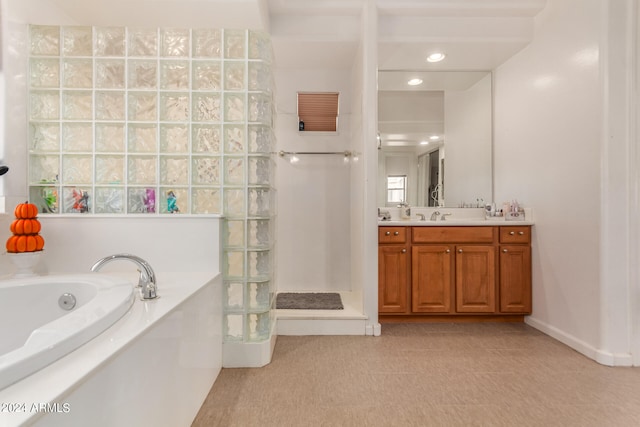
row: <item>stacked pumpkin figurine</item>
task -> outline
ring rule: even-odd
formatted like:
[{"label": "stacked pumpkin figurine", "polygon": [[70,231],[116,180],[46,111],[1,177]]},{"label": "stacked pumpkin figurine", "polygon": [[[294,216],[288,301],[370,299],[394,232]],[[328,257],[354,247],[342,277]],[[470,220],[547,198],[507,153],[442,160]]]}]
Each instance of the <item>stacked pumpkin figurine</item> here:
[{"label": "stacked pumpkin figurine", "polygon": [[26,202],[17,205],[14,212],[16,219],[10,224],[10,231],[14,234],[6,241],[6,248],[8,253],[20,253],[42,251],[44,244],[44,239],[39,233],[41,229],[41,224],[37,218],[38,210],[37,205]]}]

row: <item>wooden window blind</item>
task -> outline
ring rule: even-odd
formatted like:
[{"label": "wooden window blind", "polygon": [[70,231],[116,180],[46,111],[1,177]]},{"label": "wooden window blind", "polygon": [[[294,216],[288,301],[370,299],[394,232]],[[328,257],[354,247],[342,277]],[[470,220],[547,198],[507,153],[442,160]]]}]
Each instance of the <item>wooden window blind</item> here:
[{"label": "wooden window blind", "polygon": [[332,92],[315,93],[307,92],[300,92],[298,95],[298,115],[299,121],[304,123],[304,131],[322,131],[335,132],[337,129],[338,105],[338,92]]}]

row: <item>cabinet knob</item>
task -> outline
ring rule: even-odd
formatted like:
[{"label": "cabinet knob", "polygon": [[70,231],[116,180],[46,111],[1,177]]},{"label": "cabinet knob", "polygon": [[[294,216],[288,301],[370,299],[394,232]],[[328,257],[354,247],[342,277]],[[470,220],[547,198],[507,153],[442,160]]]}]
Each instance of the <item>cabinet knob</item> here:
[{"label": "cabinet knob", "polygon": [[524,235],[524,233],[525,232],[521,231],[517,233],[520,235]]},{"label": "cabinet knob", "polygon": [[507,249],[502,249],[504,250],[501,252],[506,253],[509,251]]},{"label": "cabinet knob", "polygon": [[395,232],[394,233],[395,236],[399,235],[399,232],[397,231]]},{"label": "cabinet knob", "polygon": [[512,231],[508,234],[513,235],[515,235],[515,233],[516,232]]},{"label": "cabinet knob", "polygon": [[402,253],[406,253],[408,251],[406,249],[402,249],[401,251]]},{"label": "cabinet knob", "polygon": [[450,253],[450,249],[446,249],[445,252],[445,253],[449,254],[447,253]]},{"label": "cabinet knob", "polygon": [[384,234],[388,236],[390,235],[390,232],[388,231]]},{"label": "cabinet knob", "polygon": [[463,253],[463,250],[462,249],[458,249],[458,253]]}]

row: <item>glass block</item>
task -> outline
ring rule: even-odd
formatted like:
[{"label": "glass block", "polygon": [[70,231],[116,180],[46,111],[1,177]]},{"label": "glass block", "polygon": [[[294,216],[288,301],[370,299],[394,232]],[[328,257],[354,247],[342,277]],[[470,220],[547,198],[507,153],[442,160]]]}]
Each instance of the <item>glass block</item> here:
[{"label": "glass block", "polygon": [[237,62],[225,61],[224,74],[224,86],[225,90],[229,90],[233,91],[236,90],[240,91],[245,89],[245,62]]},{"label": "glass block", "polygon": [[221,205],[221,197],[220,190],[216,188],[194,188],[192,191],[192,214],[219,214],[222,212]]},{"label": "glass block", "polygon": [[244,164],[244,158],[240,157],[226,157],[224,160],[224,185],[243,185],[245,181]]},{"label": "glass block", "polygon": [[270,335],[270,314],[268,311],[263,313],[254,313],[248,314],[248,341],[263,341],[269,339]]},{"label": "glass block", "polygon": [[272,61],[273,52],[270,38],[268,34],[264,32],[258,31],[249,31],[249,55],[248,55],[250,59],[259,59],[270,62]]},{"label": "glass block", "polygon": [[225,282],[225,307],[238,310],[244,308],[244,283],[240,282]]},{"label": "glass block", "polygon": [[192,157],[192,183],[196,185],[220,185],[220,159],[217,157]]},{"label": "glass block", "polygon": [[125,61],[120,59],[95,59],[96,77],[96,88],[107,89],[123,89],[125,86]]},{"label": "glass block", "polygon": [[128,213],[156,213],[156,192],[155,188],[129,188],[127,199],[127,209]]},{"label": "glass block", "polygon": [[189,129],[187,125],[170,125],[164,124],[160,126],[160,151],[164,153],[185,153],[189,151]]},{"label": "glass block", "polygon": [[250,62],[248,68],[248,89],[252,91],[258,91],[273,92],[273,79],[271,71],[271,67],[267,64],[262,62]]},{"label": "glass block", "polygon": [[192,125],[192,151],[196,153],[220,153],[220,143],[221,137],[220,126],[200,125]]},{"label": "glass block", "polygon": [[189,57],[189,46],[190,42],[189,31],[188,29],[161,29],[161,56],[168,57]]},{"label": "glass block", "polygon": [[48,26],[30,25],[30,51],[32,55],[58,56],[60,53],[60,26]]},{"label": "glass block", "polygon": [[253,248],[268,248],[272,242],[271,220],[259,220],[253,219],[247,221],[247,246]]},{"label": "glass block", "polygon": [[188,121],[190,117],[189,110],[189,95],[185,93],[162,93],[160,99],[160,120],[167,121]]},{"label": "glass block", "polygon": [[142,153],[157,152],[157,128],[155,124],[146,125],[140,124],[130,124],[128,128],[128,150],[131,152]]},{"label": "glass block", "polygon": [[133,29],[129,28],[129,33],[128,56],[139,56],[143,57],[148,56],[157,56],[158,52],[158,37],[156,29],[143,29],[145,28]]},{"label": "glass block", "polygon": [[95,125],[96,129],[95,144],[97,152],[123,152],[125,145],[125,126],[123,123],[119,124],[106,124],[98,123]]},{"label": "glass block", "polygon": [[248,215],[258,217],[269,217],[271,212],[271,195],[269,189],[259,188],[248,188]]},{"label": "glass block", "polygon": [[160,161],[160,183],[166,185],[188,185],[189,165],[189,161],[188,157],[175,157],[161,156]]},{"label": "glass block", "polygon": [[95,213],[108,213],[119,214],[124,213],[124,189],[120,188],[106,187],[99,187],[95,189],[95,201],[94,205]]},{"label": "glass block", "polygon": [[35,184],[44,183],[55,183],[59,181],[60,161],[60,157],[56,155],[32,155],[30,158],[30,182]]},{"label": "glass block", "polygon": [[188,190],[183,188],[160,188],[160,213],[188,213],[188,209],[189,205],[188,200]]},{"label": "glass block", "polygon": [[29,201],[37,206],[39,211],[41,214],[56,213],[58,212],[58,202],[59,200],[57,187],[41,187],[31,187],[29,190]]},{"label": "glass block", "polygon": [[248,185],[269,185],[272,180],[272,165],[270,157],[255,157],[253,156],[248,158]]},{"label": "glass block", "polygon": [[89,120],[93,118],[93,101],[92,92],[88,91],[64,91],[62,96],[63,98],[63,109],[62,113],[63,119],[78,120]]},{"label": "glass block", "polygon": [[224,254],[224,277],[230,278],[233,277],[242,278],[244,275],[244,252],[240,250],[238,251],[233,251],[227,250]]},{"label": "glass block", "polygon": [[91,155],[63,155],[62,162],[62,182],[66,184],[88,184],[92,183],[93,173],[93,160]]},{"label": "glass block", "polygon": [[124,156],[112,155],[96,155],[95,176],[95,182],[102,184],[121,184],[125,182],[125,160]]},{"label": "glass block", "polygon": [[245,94],[237,94],[225,93],[225,122],[243,122],[245,118]]},{"label": "glass block", "polygon": [[157,75],[158,63],[154,60],[129,60],[128,65],[128,87],[135,89],[156,89],[158,80]]},{"label": "glass block", "polygon": [[245,215],[245,189],[226,189],[225,187],[223,195],[223,214],[226,216],[231,218],[244,217]]},{"label": "glass block", "polygon": [[212,90],[216,91],[221,89],[222,74],[220,62],[214,61],[193,61],[193,90]]},{"label": "glass block", "polygon": [[60,115],[60,98],[58,92],[32,91],[30,94],[30,118],[37,120],[44,120],[59,119]]},{"label": "glass block", "polygon": [[224,128],[224,149],[225,153],[244,153],[245,149],[245,136],[244,127],[240,126],[235,126],[225,125]]},{"label": "glass block", "polygon": [[247,261],[248,277],[254,279],[267,279],[270,277],[271,269],[271,260],[270,251],[265,250],[261,251],[247,251]]},{"label": "glass block", "polygon": [[249,153],[269,153],[273,151],[274,139],[272,130],[268,126],[258,125],[248,125],[249,141]]},{"label": "glass block", "polygon": [[30,63],[30,86],[33,88],[57,88],[60,84],[60,64],[58,59],[31,58]]},{"label": "glass block", "polygon": [[66,152],[93,152],[93,128],[91,123],[62,123],[62,149]]},{"label": "glass block", "polygon": [[271,96],[257,93],[249,93],[249,116],[248,120],[251,122],[256,122],[269,125],[272,125],[272,107]]},{"label": "glass block", "polygon": [[62,190],[62,213],[87,213],[91,211],[92,203],[92,193],[90,188],[70,187],[64,187]]},{"label": "glass block", "polygon": [[154,156],[128,156],[128,167],[127,180],[129,184],[136,184],[143,185],[156,184],[157,180],[156,168],[157,158]]},{"label": "glass block", "polygon": [[224,30],[224,57],[234,59],[245,59],[245,38],[246,32],[243,30]]},{"label": "glass block", "polygon": [[125,92],[109,91],[111,92],[96,92],[95,109],[96,107],[96,120],[123,120],[126,118],[125,113]]},{"label": "glass block", "polygon": [[243,317],[245,317],[241,314],[226,314],[224,317],[224,341],[243,341],[243,330],[244,326]]},{"label": "glass block", "polygon": [[58,124],[42,123],[30,123],[30,130],[31,150],[36,152],[59,151],[60,145],[60,128]]},{"label": "glass block", "polygon": [[247,284],[248,290],[247,300],[249,310],[257,311],[259,310],[264,311],[268,311],[270,308],[270,290],[269,281],[263,282],[250,282]]},{"label": "glass block", "polygon": [[65,59],[63,62],[63,86],[69,88],[93,88],[93,61],[90,59]]},{"label": "glass block", "polygon": [[224,247],[231,247],[240,248],[244,247],[244,228],[245,224],[244,220],[226,220],[224,223],[224,228],[223,243]]},{"label": "glass block", "polygon": [[128,98],[128,116],[129,120],[140,121],[157,121],[157,97],[156,93],[150,92],[130,92]]},{"label": "glass block", "polygon": [[189,62],[185,61],[160,61],[160,73],[161,71],[160,85],[161,89],[170,90],[189,90],[189,81],[190,77],[189,72]]},{"label": "glass block", "polygon": [[92,37],[92,27],[88,26],[71,26],[71,27],[62,27],[63,35],[63,56],[92,56],[93,51],[92,46],[93,42]]},{"label": "glass block", "polygon": [[125,56],[125,27],[95,27],[94,30],[96,35],[95,54],[97,56]]},{"label": "glass block", "polygon": [[191,96],[193,97],[193,110],[192,117],[193,121],[204,122],[219,122],[221,117],[221,105],[220,94],[215,94],[195,93]]},{"label": "glass block", "polygon": [[221,31],[218,29],[193,29],[192,34],[193,40],[192,44],[193,48],[193,57],[218,58],[221,56]]}]

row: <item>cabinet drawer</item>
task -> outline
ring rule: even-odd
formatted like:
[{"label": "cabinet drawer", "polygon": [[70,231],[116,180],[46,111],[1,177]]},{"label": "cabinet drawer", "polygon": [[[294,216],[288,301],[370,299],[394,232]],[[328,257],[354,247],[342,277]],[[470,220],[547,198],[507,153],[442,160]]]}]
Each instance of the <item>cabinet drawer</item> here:
[{"label": "cabinet drawer", "polygon": [[406,243],[406,227],[379,227],[379,231],[378,240],[379,243]]},{"label": "cabinet drawer", "polygon": [[422,227],[413,227],[413,243],[492,243],[494,240],[494,227],[485,226],[479,227],[462,227],[428,226]]},{"label": "cabinet drawer", "polygon": [[530,226],[510,226],[506,227],[502,226],[504,227],[500,227],[500,243],[530,243]]}]

